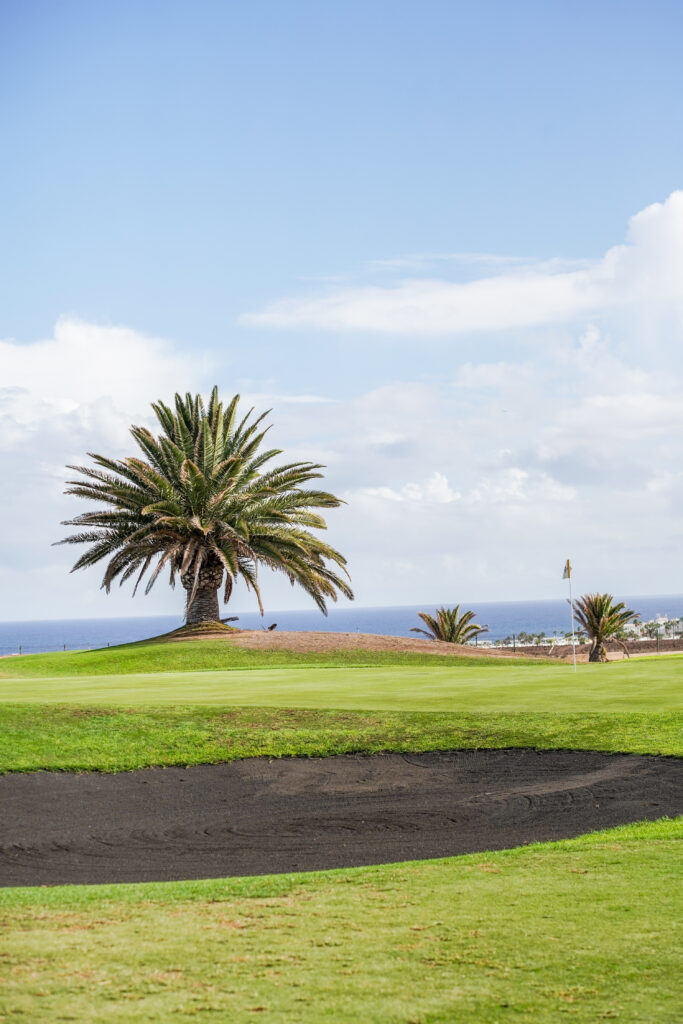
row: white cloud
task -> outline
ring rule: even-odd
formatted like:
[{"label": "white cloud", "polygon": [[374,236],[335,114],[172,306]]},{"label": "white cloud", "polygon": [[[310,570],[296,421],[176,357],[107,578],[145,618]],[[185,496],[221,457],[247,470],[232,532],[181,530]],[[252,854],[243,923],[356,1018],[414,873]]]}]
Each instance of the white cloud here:
[{"label": "white cloud", "polygon": [[127,439],[130,425],[133,420],[147,421],[151,415],[150,402],[157,397],[168,400],[177,390],[184,391],[194,385],[207,366],[204,360],[191,359],[178,353],[168,342],[126,328],[97,325],[64,317],[57,322],[53,337],[28,344],[19,344],[10,340],[0,341],[0,448],[20,447],[30,444],[47,458],[54,450],[70,455],[97,438],[120,447]]},{"label": "white cloud", "polygon": [[[389,487],[361,488],[358,494],[387,501],[432,504],[447,504],[460,501],[463,505],[500,504],[510,506],[514,504],[544,501],[572,501],[576,495],[575,489],[559,483],[543,472],[533,472],[517,467],[508,467],[491,476],[479,477],[465,493],[453,490],[446,476],[437,471],[423,483],[408,482],[399,489]],[[350,491],[346,496],[351,503],[356,495]]]},{"label": "white cloud", "polygon": [[327,408],[323,421],[314,409],[274,410],[286,438],[296,435],[303,456],[307,445],[325,440],[328,469],[326,485],[347,499],[347,507],[330,516],[330,540],[348,555],[359,603],[368,604],[531,598],[561,593],[558,572],[569,553],[577,563],[581,587],[661,593],[680,589],[669,568],[683,537],[679,508],[683,495],[683,376],[674,357],[655,369],[639,365],[636,352],[623,355],[620,334],[587,325],[533,358],[457,363],[443,382],[390,384]]},{"label": "white cloud", "polygon": [[276,394],[255,390],[253,394],[251,392],[247,392],[241,395],[243,402],[248,405],[253,402],[257,402],[260,409],[270,406],[277,405],[317,405],[333,403],[336,400],[325,396],[310,394],[289,395],[280,393]]},{"label": "white cloud", "polygon": [[388,287],[366,286],[333,289],[324,294],[284,299],[272,303],[263,310],[243,314],[239,322],[249,326],[375,332],[396,334],[443,335],[523,329],[571,322],[603,311],[665,304],[678,319],[683,313],[683,191],[674,192],[665,203],[654,204],[631,218],[626,244],[611,248],[602,259],[569,270],[562,262],[545,262],[462,283],[438,279],[413,278]]},{"label": "white cloud", "polygon": [[[51,338],[24,345],[7,340],[0,342],[0,454],[4,479],[10,482],[11,499],[0,504],[0,595],[5,595],[4,615],[24,618],[59,617],[61,609],[68,608],[70,614],[134,614],[129,595],[98,596],[99,575],[97,571],[71,577],[67,574],[75,551],[50,545],[66,533],[59,522],[81,510],[63,492],[68,463],[87,461],[85,452],[96,451],[115,457],[130,453],[130,424],[152,422],[151,401],[158,397],[169,401],[177,390],[191,390],[201,383],[199,377],[206,365],[202,359],[180,353],[167,342],[126,328],[95,325],[72,319],[59,320]],[[178,605],[178,596],[170,602],[162,592],[144,607],[148,614]],[[42,574],[44,586],[35,585]]]},{"label": "white cloud", "polygon": [[450,253],[417,253],[404,256],[385,259],[377,259],[368,261],[367,266],[369,270],[395,270],[418,269],[431,264],[450,263],[465,265],[484,265],[492,267],[504,267],[535,262],[521,257],[487,253],[465,252],[454,252]]},{"label": "white cloud", "polygon": [[[0,380],[31,393],[49,408],[72,411],[83,404],[107,397],[132,409],[146,409],[150,404],[150,385],[162,396],[183,388],[189,372],[194,380],[198,369],[191,370],[188,358],[177,353],[168,342],[124,327],[98,325],[71,318],[61,318],[56,324],[53,337],[28,344],[19,344],[10,340],[0,341]],[[205,371],[207,365],[200,360],[199,372]]]},{"label": "white cloud", "polygon": [[[461,495],[450,487],[447,477],[443,474],[437,471],[423,484],[411,482],[406,483],[400,490],[395,490],[389,487],[365,488],[361,490],[361,494],[393,501],[423,502],[440,504],[453,502],[460,499]],[[353,494],[348,494],[349,500],[353,500]]]},{"label": "white cloud", "polygon": [[447,334],[520,328],[563,321],[579,313],[589,313],[600,307],[599,293],[588,274],[577,273],[551,275],[530,270],[522,273],[507,274],[462,284],[433,280],[407,280],[395,287],[364,287],[343,290],[323,296],[282,300],[272,304],[261,313],[246,313],[240,317],[240,323],[250,326],[321,329],[339,331],[370,331],[406,334]]},{"label": "white cloud", "polygon": [[[246,406],[273,408],[271,441],[289,457],[326,464],[324,486],[348,501],[328,516],[329,540],[347,555],[358,601],[361,605],[543,597],[562,593],[558,573],[568,554],[576,562],[578,587],[662,593],[680,589],[675,572],[683,540],[683,371],[680,354],[683,265],[683,192],[633,217],[627,242],[592,265],[500,266],[498,275],[467,284],[417,281],[414,308],[402,312],[396,335],[411,321],[421,323],[429,291],[433,329],[459,331],[466,321],[477,331],[487,324],[536,324],[531,332],[473,339],[459,355],[454,345],[436,359],[423,358],[412,342],[386,362],[386,374],[346,396],[332,371],[322,391],[301,384],[295,371],[300,350],[293,341],[291,386],[269,376],[242,381]],[[9,617],[176,612],[183,598],[163,588],[133,603],[126,592],[106,597],[98,592],[99,572],[68,575],[71,551],[48,546],[60,535],[59,521],[75,512],[74,501],[62,496],[66,462],[80,461],[88,450],[128,454],[130,422],[150,422],[150,400],[211,385],[205,360],[132,330],[62,320],[52,338],[26,345],[0,341],[0,460],[12,496],[0,509],[0,606]],[[367,328],[370,307],[392,324],[407,292],[400,288],[357,289],[359,302],[346,308],[348,291],[329,294],[340,314]],[[282,580],[263,578],[268,607],[306,607],[306,598]],[[320,307],[312,299],[311,322],[322,326]],[[235,608],[253,608],[252,601],[240,594]]]}]

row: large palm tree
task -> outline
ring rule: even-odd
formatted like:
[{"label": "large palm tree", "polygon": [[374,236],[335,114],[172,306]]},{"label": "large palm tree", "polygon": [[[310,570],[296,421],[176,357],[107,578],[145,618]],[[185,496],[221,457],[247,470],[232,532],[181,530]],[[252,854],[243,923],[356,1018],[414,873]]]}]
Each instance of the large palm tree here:
[{"label": "large palm tree", "polygon": [[451,609],[443,607],[436,610],[436,618],[428,613],[418,612],[419,616],[427,626],[427,630],[414,626],[411,631],[423,634],[429,638],[455,644],[464,644],[476,637],[481,633],[488,632],[486,628],[471,622],[476,613],[472,611],[465,611],[460,616],[459,605]]},{"label": "large palm tree", "polygon": [[619,635],[627,624],[638,618],[638,613],[626,608],[623,602],[615,604],[613,596],[609,594],[594,593],[584,595],[573,602],[575,615],[581,629],[585,631],[591,643],[589,654],[589,662],[607,662],[607,656],[604,644],[607,639],[616,639],[627,653],[626,649]]},{"label": "large palm tree", "polygon": [[186,592],[186,620],[188,624],[219,620],[218,589],[223,586],[223,600],[227,602],[238,577],[255,593],[263,615],[257,572],[260,565],[282,572],[307,592],[326,615],[326,598],[337,599],[338,592],[353,598],[349,585],[328,563],[348,577],[343,556],[308,529],[325,530],[326,522],[316,509],[338,507],[341,499],[323,491],[302,486],[321,475],[322,466],[308,462],[293,462],[271,468],[265,467],[281,450],[262,446],[268,429],[262,426],[266,413],[253,417],[253,410],[238,418],[238,395],[224,409],[215,387],[206,408],[200,395],[175,396],[174,409],[161,402],[152,405],[162,431],[157,437],[145,427],[132,426],[131,433],[143,456],[113,459],[90,453],[95,466],[69,466],[83,478],[67,482],[67,492],[98,503],[101,507],[64,522],[79,529],[60,543],[90,545],[72,568],[72,572],[107,560],[102,586],[108,593],[113,582],[137,577],[133,593],[147,574],[147,594],[166,566],[172,587],[178,577]]}]

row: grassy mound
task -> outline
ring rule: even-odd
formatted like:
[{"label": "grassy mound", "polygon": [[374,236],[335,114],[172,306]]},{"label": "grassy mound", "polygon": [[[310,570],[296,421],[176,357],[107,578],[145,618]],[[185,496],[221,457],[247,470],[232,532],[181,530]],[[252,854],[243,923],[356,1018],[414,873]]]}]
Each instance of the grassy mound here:
[{"label": "grassy mound", "polygon": [[223,635],[228,636],[241,632],[237,628],[221,622],[201,623],[189,625],[184,625],[172,631],[138,642],[139,646],[157,643],[166,643],[187,640],[201,640]]},{"label": "grassy mound", "polygon": [[[123,675],[141,673],[291,667],[338,667],[407,666],[443,667],[444,659],[432,655],[397,651],[379,651],[344,649],[325,651],[262,650],[235,646],[222,639],[202,639],[205,634],[215,637],[215,626],[206,629],[199,627],[186,627],[150,640],[91,651],[63,652],[8,657],[0,660],[0,679],[22,677],[30,678],[93,675]],[[483,656],[453,655],[447,658],[448,665],[538,665],[538,659],[503,659]],[[227,636],[232,632],[229,627],[224,627]]]}]

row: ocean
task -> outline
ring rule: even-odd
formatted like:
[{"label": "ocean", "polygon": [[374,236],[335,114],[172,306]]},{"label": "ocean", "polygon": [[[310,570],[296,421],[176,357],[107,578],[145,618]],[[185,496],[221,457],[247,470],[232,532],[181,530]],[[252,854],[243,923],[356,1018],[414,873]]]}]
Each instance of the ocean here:
[{"label": "ocean", "polygon": [[[31,621],[0,623],[0,655],[97,648],[141,640],[172,630],[182,625],[182,616],[171,616]],[[326,618],[316,610],[267,612],[263,619],[256,613],[240,613],[236,626],[251,629],[266,628],[275,622],[279,630],[350,632],[411,636],[411,627],[423,625],[417,615],[420,610],[433,613],[436,606],[411,606],[332,609]],[[496,602],[463,603],[461,607],[475,610],[477,623],[488,626],[487,640],[501,639],[522,632],[551,634],[556,630],[562,634],[570,629],[569,607],[565,599],[544,601]],[[646,621],[662,616],[670,619],[683,617],[683,595],[620,597]],[[231,614],[229,608],[223,614]]]}]

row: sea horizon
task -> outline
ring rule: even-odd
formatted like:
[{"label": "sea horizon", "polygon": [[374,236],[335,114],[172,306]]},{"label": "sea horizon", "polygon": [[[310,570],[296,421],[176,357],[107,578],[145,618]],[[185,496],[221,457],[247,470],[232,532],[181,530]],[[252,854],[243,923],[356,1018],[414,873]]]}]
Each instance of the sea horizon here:
[{"label": "sea horizon", "polygon": [[[144,640],[179,628],[183,623],[183,614],[172,615],[25,620],[0,622],[0,655],[100,648]],[[262,618],[258,612],[232,612],[227,606],[222,617],[237,616],[236,627],[246,629],[265,629],[274,624],[281,631],[302,631],[381,634],[399,636],[416,636],[412,629],[423,625],[418,616],[419,611],[433,612],[439,604],[358,606],[330,609],[327,618],[315,608],[268,611]],[[571,629],[567,598],[522,601],[462,602],[461,607],[474,609],[477,623],[488,628],[482,640],[501,640],[520,633],[564,634]],[[683,617],[683,594],[665,594],[661,595],[616,595],[618,600],[623,600],[646,620],[662,617],[670,619]]]}]

